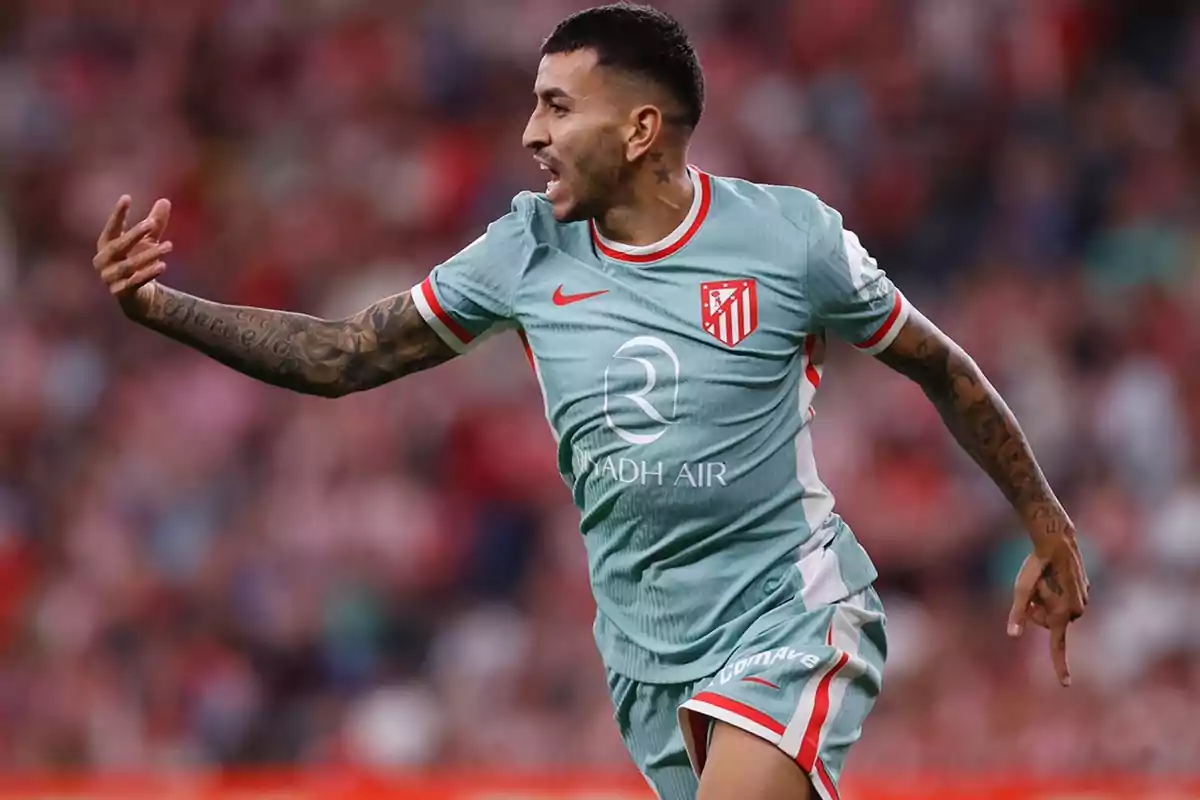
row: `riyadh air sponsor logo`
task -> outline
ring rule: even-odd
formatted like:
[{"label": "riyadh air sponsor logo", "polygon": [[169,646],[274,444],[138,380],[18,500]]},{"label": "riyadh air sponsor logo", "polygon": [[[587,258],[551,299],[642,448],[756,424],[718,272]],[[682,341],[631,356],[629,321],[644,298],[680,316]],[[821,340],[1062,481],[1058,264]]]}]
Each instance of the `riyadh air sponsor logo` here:
[{"label": "riyadh air sponsor logo", "polygon": [[584,450],[575,449],[573,463],[575,473],[580,475],[592,472],[598,477],[626,485],[683,487],[688,488],[711,488],[728,486],[725,462],[687,462],[672,464],[665,462],[607,456],[595,458]]},{"label": "riyadh air sponsor logo", "polygon": [[[677,354],[663,339],[651,336],[638,336],[627,341],[616,350],[604,374],[604,391],[603,408],[606,424],[621,438],[630,444],[641,445],[649,444],[661,438],[674,421],[678,403],[680,364]],[[646,431],[634,430],[630,421],[625,428],[614,420],[613,413],[619,402],[625,417],[639,418],[637,427]],[[620,390],[620,384],[631,379],[638,388],[630,392]],[[616,362],[630,362],[641,367],[632,374]],[[669,362],[671,369],[661,376],[655,360],[664,365]]]},{"label": "riyadh air sponsor logo", "polygon": [[[681,380],[681,362],[673,348],[660,338],[652,336],[638,336],[625,341],[613,354],[603,376],[603,413],[606,426],[628,445],[643,446],[657,442],[676,424]],[[573,454],[573,470],[576,475],[587,475],[625,485],[691,488],[711,488],[728,486],[725,462],[669,462],[635,457],[637,451],[611,455],[595,455],[577,447]]]}]

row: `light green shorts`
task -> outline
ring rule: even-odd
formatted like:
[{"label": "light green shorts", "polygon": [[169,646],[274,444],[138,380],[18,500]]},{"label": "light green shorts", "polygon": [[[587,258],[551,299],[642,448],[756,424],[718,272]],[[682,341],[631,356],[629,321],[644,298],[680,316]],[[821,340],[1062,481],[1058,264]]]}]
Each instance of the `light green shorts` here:
[{"label": "light green shorts", "polygon": [[771,742],[804,769],[822,800],[839,800],[838,785],[847,752],[861,734],[864,722],[880,690],[886,651],[885,618],[881,601],[872,587],[838,603],[809,610],[797,610],[798,603],[787,603],[766,614],[750,629],[718,674],[690,684],[653,684],[637,682],[609,671],[609,684],[621,733],[635,762],[662,800],[694,800],[705,761],[714,719],[729,723]]}]

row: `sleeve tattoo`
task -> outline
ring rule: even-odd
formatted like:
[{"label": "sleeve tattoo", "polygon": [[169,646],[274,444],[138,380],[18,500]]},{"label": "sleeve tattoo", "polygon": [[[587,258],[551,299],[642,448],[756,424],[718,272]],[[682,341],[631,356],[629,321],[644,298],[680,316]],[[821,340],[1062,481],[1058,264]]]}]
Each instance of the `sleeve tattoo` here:
[{"label": "sleeve tattoo", "polygon": [[299,313],[219,304],[158,285],[154,295],[139,323],[201,352],[252,378],[294,391],[326,397],[337,397],[371,388],[449,360],[455,354],[423,320],[408,292],[389,297],[350,317],[339,320],[325,320]]},{"label": "sleeve tattoo", "polygon": [[1014,415],[971,357],[923,316],[914,312],[892,345],[878,356],[879,360],[917,383],[934,405],[957,442],[992,479],[1020,515],[1036,541],[1045,536],[1066,533],[1071,530],[1071,523],[1045,478]]}]

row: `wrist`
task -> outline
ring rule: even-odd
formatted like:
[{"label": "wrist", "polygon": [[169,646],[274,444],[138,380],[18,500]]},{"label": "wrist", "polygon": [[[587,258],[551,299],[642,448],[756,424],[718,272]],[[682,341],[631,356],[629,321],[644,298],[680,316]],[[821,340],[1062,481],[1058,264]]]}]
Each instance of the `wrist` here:
[{"label": "wrist", "polygon": [[1074,525],[1063,511],[1050,517],[1036,518],[1026,523],[1027,528],[1036,554],[1040,557],[1047,558],[1060,547],[1064,544],[1074,543],[1076,534]]},{"label": "wrist", "polygon": [[119,303],[123,311],[128,318],[135,321],[142,322],[149,320],[160,288],[157,281],[150,281],[131,293],[120,298]]}]

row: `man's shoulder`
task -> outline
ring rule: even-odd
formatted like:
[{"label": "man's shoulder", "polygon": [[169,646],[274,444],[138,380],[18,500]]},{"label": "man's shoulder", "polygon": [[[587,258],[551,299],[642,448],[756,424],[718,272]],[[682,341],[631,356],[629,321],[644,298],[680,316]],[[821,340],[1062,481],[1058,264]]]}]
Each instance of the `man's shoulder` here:
[{"label": "man's shoulder", "polygon": [[780,218],[804,231],[808,230],[826,207],[818,195],[811,191],[797,186],[763,183],[735,177],[712,176],[715,197],[731,205],[740,206],[751,213],[758,215],[768,215]]}]

